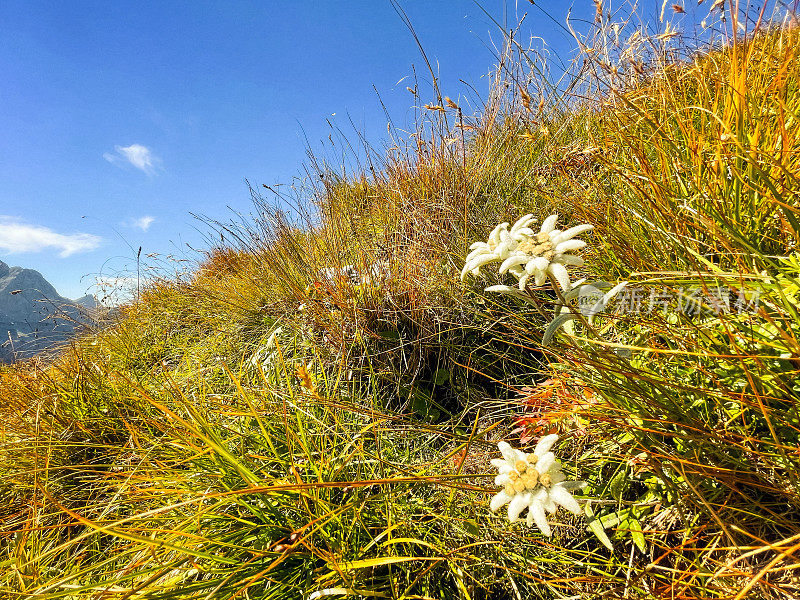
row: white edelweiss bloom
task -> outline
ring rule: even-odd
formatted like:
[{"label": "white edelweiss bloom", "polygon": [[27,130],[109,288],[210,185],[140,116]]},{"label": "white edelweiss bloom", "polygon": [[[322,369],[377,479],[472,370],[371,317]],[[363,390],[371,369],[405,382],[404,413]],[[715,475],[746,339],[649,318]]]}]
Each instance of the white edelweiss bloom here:
[{"label": "white edelweiss bloom", "polygon": [[[509,241],[507,228],[509,224],[506,222],[499,225],[490,233],[487,242],[479,242],[473,243],[470,247],[471,252],[466,256],[464,268],[461,273],[461,280],[463,281],[469,272],[478,277],[480,267],[496,260],[502,255],[508,245]],[[505,234],[505,242],[503,235]]]},{"label": "white edelweiss bloom", "polygon": [[526,215],[514,223],[510,232],[508,228],[509,223],[505,222],[497,226],[490,234],[486,242],[475,242],[470,247],[470,252],[467,256],[461,274],[462,282],[469,272],[478,277],[480,273],[480,267],[492,262],[505,260],[526,234],[526,227],[533,219],[532,215]]},{"label": "white edelweiss bloom", "polygon": [[506,259],[501,267],[501,273],[513,266],[524,264],[525,276],[518,277],[520,290],[524,290],[531,276],[537,286],[543,285],[551,275],[565,292],[572,288],[566,266],[583,266],[583,259],[568,252],[581,249],[586,246],[586,242],[573,238],[582,233],[590,230],[594,227],[589,224],[578,225],[563,231],[555,228],[558,216],[554,214],[546,218],[538,233],[529,235],[518,243],[513,254]]},{"label": "white edelweiss bloom", "polygon": [[497,444],[502,455],[502,459],[492,459],[491,464],[497,468],[499,473],[495,478],[495,484],[504,488],[491,499],[490,508],[494,513],[508,503],[508,517],[511,522],[519,521],[521,512],[528,508],[526,520],[528,526],[536,525],[547,537],[551,536],[552,532],[545,514],[556,512],[558,504],[576,515],[581,513],[580,507],[569,491],[582,487],[585,483],[578,481],[567,481],[561,469],[561,464],[550,450],[558,438],[557,433],[541,437],[532,454],[528,454],[513,448],[503,440]]},{"label": "white edelweiss bloom", "polygon": [[543,285],[549,277],[553,278],[565,292],[572,288],[567,266],[581,266],[585,263],[582,258],[570,253],[586,246],[586,242],[573,238],[593,228],[591,224],[581,224],[562,231],[555,228],[558,218],[557,214],[550,215],[543,223],[538,233],[529,227],[536,219],[530,214],[526,214],[516,221],[510,228],[508,223],[502,223],[493,230],[486,242],[478,242],[471,245],[461,275],[462,281],[469,272],[476,276],[480,274],[480,267],[492,262],[500,261],[499,274],[510,272],[518,279],[520,291],[524,291],[531,277],[537,286]]}]

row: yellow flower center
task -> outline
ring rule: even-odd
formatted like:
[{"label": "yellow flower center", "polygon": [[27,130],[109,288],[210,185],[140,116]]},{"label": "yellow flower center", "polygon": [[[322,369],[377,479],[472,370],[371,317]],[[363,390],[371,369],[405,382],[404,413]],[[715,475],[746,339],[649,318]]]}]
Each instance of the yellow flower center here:
[{"label": "yellow flower center", "polygon": [[550,241],[549,238],[540,242],[533,238],[530,238],[521,243],[516,249],[520,251],[535,256],[543,256],[549,260],[554,256],[554,244]]},{"label": "yellow flower center", "polygon": [[534,488],[539,482],[540,476],[538,470],[531,468],[526,474],[526,486],[530,489]]}]

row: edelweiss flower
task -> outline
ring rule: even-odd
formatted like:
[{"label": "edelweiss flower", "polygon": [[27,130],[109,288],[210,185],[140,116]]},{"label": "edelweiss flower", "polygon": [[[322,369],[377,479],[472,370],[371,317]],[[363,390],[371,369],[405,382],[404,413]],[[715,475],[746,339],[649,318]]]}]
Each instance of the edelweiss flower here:
[{"label": "edelweiss flower", "polygon": [[550,273],[565,292],[572,287],[566,265],[583,266],[583,259],[568,252],[584,248],[586,242],[572,238],[584,232],[591,230],[594,226],[587,224],[579,225],[564,231],[554,229],[559,215],[553,214],[546,219],[537,234],[529,226],[536,220],[530,213],[520,218],[509,230],[508,223],[502,223],[493,230],[487,242],[477,242],[470,247],[471,251],[467,257],[461,275],[462,281],[468,273],[478,276],[480,267],[491,262],[502,261],[499,273],[511,272],[519,281],[519,289],[523,291],[532,276],[536,285],[542,285]]},{"label": "edelweiss flower", "polygon": [[535,523],[545,536],[549,537],[552,533],[546,517],[546,511],[553,514],[557,509],[557,504],[576,514],[581,512],[578,504],[569,491],[581,487],[585,484],[579,481],[566,481],[559,462],[550,449],[558,438],[558,434],[551,434],[540,439],[533,453],[528,454],[512,448],[508,443],[501,441],[498,446],[503,458],[491,460],[491,464],[499,469],[499,473],[495,479],[495,484],[504,488],[492,498],[490,509],[495,512],[508,503],[508,517],[511,522],[517,521],[523,510],[528,507],[527,525],[531,526]]},{"label": "edelweiss flower", "polygon": [[568,291],[572,285],[565,265],[582,266],[584,262],[581,257],[567,253],[586,247],[586,242],[572,238],[594,228],[589,224],[582,224],[563,231],[555,229],[558,214],[552,214],[544,221],[539,232],[531,235],[515,247],[501,265],[499,270],[501,274],[509,271],[516,275],[524,264],[524,273],[518,277],[520,290],[524,290],[530,277],[533,277],[536,285],[542,285],[546,280],[549,272],[554,277],[563,291]]},{"label": "edelweiss flower", "polygon": [[508,227],[509,223],[505,222],[497,226],[490,234],[487,242],[476,242],[469,247],[471,251],[465,259],[465,265],[461,274],[462,281],[466,276],[468,272],[478,277],[480,266],[499,260],[505,260],[509,255],[510,251],[514,249],[529,236],[533,234],[532,230],[527,226],[535,220],[532,214],[528,214],[519,219],[512,227],[509,232]]}]

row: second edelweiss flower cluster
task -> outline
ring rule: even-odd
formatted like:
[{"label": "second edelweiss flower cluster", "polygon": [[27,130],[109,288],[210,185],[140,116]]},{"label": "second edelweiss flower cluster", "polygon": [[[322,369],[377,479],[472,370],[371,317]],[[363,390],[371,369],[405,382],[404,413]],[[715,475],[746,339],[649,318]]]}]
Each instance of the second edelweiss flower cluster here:
[{"label": "second edelweiss flower cluster", "polygon": [[493,230],[486,242],[477,242],[472,245],[461,274],[462,281],[469,272],[476,276],[480,274],[480,267],[492,262],[502,262],[499,273],[511,272],[519,281],[519,289],[523,291],[532,277],[536,285],[542,285],[550,274],[557,281],[562,290],[567,291],[572,286],[566,266],[583,266],[583,258],[569,253],[587,246],[586,242],[572,238],[594,228],[589,224],[582,224],[563,231],[554,228],[558,219],[558,214],[550,215],[543,223],[538,233],[529,227],[537,219],[529,214],[522,217],[508,229],[509,223],[502,223]]},{"label": "second edelweiss flower cluster", "polygon": [[533,453],[528,454],[512,448],[508,443],[501,441],[498,446],[503,458],[491,460],[491,464],[500,470],[495,479],[495,484],[504,488],[492,498],[490,509],[495,512],[508,503],[508,517],[511,522],[517,521],[524,510],[528,508],[527,523],[529,527],[535,523],[545,536],[549,537],[552,533],[546,517],[546,512],[554,513],[560,505],[576,515],[581,513],[580,507],[569,491],[582,487],[585,483],[578,481],[567,481],[562,471],[560,463],[550,449],[557,440],[558,434],[551,434],[540,439]]}]

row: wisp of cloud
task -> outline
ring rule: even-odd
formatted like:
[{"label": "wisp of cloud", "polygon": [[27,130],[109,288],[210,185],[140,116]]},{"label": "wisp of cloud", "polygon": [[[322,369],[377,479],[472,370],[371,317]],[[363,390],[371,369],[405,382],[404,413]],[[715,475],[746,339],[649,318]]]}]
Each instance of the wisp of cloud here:
[{"label": "wisp of cloud", "polygon": [[103,238],[87,233],[63,234],[54,231],[47,227],[28,224],[15,217],[0,215],[0,250],[12,253],[37,252],[50,248],[60,249],[59,256],[65,258],[77,253],[95,250],[101,243]]},{"label": "wisp of cloud", "polygon": [[160,161],[152,152],[148,147],[138,144],[133,144],[126,147],[116,145],[115,150],[116,154],[104,153],[102,158],[113,164],[127,163],[149,175],[154,175],[157,167]]},{"label": "wisp of cloud", "polygon": [[140,229],[144,232],[147,232],[150,226],[156,221],[155,217],[148,215],[138,218],[134,218],[129,220],[127,224],[131,227]]}]

